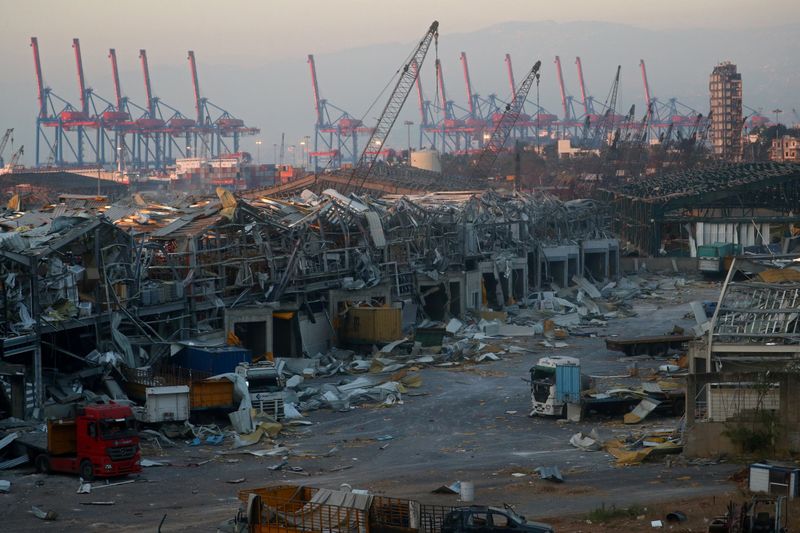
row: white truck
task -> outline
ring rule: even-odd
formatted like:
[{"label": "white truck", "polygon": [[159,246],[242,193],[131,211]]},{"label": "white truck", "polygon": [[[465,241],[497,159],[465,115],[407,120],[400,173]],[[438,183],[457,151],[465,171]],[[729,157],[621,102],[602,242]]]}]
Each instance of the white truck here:
[{"label": "white truck", "polygon": [[530,369],[531,379],[531,394],[532,408],[530,416],[552,416],[561,417],[566,415],[566,403],[579,403],[582,386],[580,371],[580,360],[574,357],[562,356],[541,357],[536,365]]},{"label": "white truck", "polygon": [[657,384],[650,387],[620,388],[603,391],[592,390],[590,377],[581,374],[580,359],[564,356],[542,357],[530,370],[532,408],[530,416],[546,416],[563,417],[568,415],[567,408],[569,404],[580,411],[574,411],[581,416],[593,413],[612,415],[624,414],[632,410],[645,399],[657,405],[656,412],[667,415],[680,416],[683,411],[685,399],[685,390],[681,388],[661,390]]},{"label": "white truck", "polygon": [[283,371],[285,363],[281,362],[277,364],[270,361],[261,361],[257,363],[240,363],[235,369],[235,373],[243,377],[247,382],[250,399],[253,407],[277,420],[284,419],[284,406],[286,381]]}]

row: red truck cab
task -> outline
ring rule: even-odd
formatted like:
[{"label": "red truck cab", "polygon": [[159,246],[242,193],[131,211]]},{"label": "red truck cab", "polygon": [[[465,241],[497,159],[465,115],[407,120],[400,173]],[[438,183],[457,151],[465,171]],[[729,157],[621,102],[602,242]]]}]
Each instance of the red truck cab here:
[{"label": "red truck cab", "polygon": [[39,449],[34,459],[36,467],[41,471],[49,471],[79,474],[84,480],[120,476],[141,471],[141,460],[138,437],[135,428],[135,421],[130,407],[113,403],[90,405],[79,409],[76,417],[72,419],[49,421],[48,428],[46,449]]}]

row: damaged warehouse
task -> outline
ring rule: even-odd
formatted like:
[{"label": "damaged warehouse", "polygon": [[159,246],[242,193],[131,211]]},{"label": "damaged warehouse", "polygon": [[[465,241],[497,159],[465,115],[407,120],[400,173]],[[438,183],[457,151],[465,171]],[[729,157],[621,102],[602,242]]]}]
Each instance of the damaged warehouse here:
[{"label": "damaged warehouse", "polygon": [[621,240],[629,242],[634,249],[645,255],[665,255],[697,257],[699,247],[716,243],[730,243],[743,248],[768,246],[785,235],[793,232],[793,225],[800,222],[796,207],[800,201],[800,191],[798,184],[800,164],[764,162],[720,165],[651,176],[638,181],[599,191],[601,198],[613,206],[614,230]]},{"label": "damaged warehouse", "polygon": [[[17,377],[6,378],[7,414],[20,418],[65,416],[74,400],[94,400],[96,392],[111,399],[144,398],[129,391],[136,385],[189,385],[211,375],[232,372],[238,363],[267,359],[309,357],[341,346],[393,342],[416,324],[442,322],[490,307],[499,311],[544,287],[564,287],[581,274],[600,283],[613,279],[618,271],[618,246],[609,231],[609,215],[602,205],[590,200],[566,202],[544,195],[461,191],[383,196],[343,195],[329,188],[318,194],[307,190],[284,199],[265,196],[238,198],[220,189],[219,200],[178,199],[169,204],[147,201],[139,194],[130,202],[91,206],[74,201],[0,219],[5,230],[0,241],[4,286],[3,360]],[[239,348],[225,368],[199,364],[196,353]],[[382,312],[392,327],[378,335],[363,329]],[[552,251],[570,249],[568,263]],[[20,385],[19,372],[24,367],[27,385]]]},{"label": "damaged warehouse", "polygon": [[716,309],[704,337],[690,344],[687,401],[687,438],[686,453],[695,457],[727,453],[770,453],[776,456],[785,456],[800,451],[798,427],[797,392],[800,385],[797,363],[800,353],[800,323],[797,318],[800,307],[800,271],[797,266],[798,255],[741,256],[735,259],[722,289]]}]

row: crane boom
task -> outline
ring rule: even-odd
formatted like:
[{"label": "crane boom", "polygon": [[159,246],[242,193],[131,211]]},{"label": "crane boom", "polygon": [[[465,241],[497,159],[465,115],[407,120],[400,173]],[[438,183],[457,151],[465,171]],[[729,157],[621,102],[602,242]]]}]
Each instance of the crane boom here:
[{"label": "crane boom", "polygon": [[19,149],[15,152],[13,154],[6,168],[13,170],[16,166],[20,158],[24,153],[24,146],[21,145]]},{"label": "crane boom", "polygon": [[510,86],[510,94],[512,95],[512,103],[514,98],[516,97],[516,86],[513,71],[512,63],[510,54],[506,52],[505,57],[505,61],[507,69],[508,78]]},{"label": "crane boom", "polygon": [[591,112],[593,112],[591,104],[589,102],[587,97],[583,74],[582,65],[580,57],[576,57],[576,63],[581,94],[582,99],[582,103],[584,107],[584,111],[586,116],[590,115]]},{"label": "crane boom", "polygon": [[188,58],[190,65],[193,86],[195,98],[197,121],[198,126],[202,126],[204,124],[203,109],[199,84],[196,64],[194,52],[190,50],[188,53]]},{"label": "crane boom", "polygon": [[605,108],[605,112],[598,120],[594,133],[592,145],[600,147],[607,139],[609,132],[613,132],[615,126],[616,116],[616,107],[620,78],[621,66],[618,66],[610,94],[606,102]]},{"label": "crane boom", "polygon": [[315,63],[314,56],[309,53],[307,61],[310,67],[310,70],[312,82],[312,88],[315,104],[315,108],[317,119],[317,125],[322,126],[324,123],[324,119],[323,112],[318,85]]},{"label": "crane boom", "polygon": [[478,179],[487,178],[500,152],[505,145],[507,140],[519,117],[528,94],[534,81],[539,79],[539,72],[541,61],[536,62],[515,93],[511,103],[507,104],[501,118],[498,122],[491,137],[484,148],[472,172],[472,177]]},{"label": "crane boom", "polygon": [[415,84],[418,96],[420,116],[420,124],[423,128],[429,125],[428,115],[429,102],[425,101],[422,88],[421,74],[419,71],[419,67],[416,62],[416,60],[411,60],[411,67],[416,73],[416,77]]},{"label": "crane boom", "polygon": [[436,65],[437,82],[441,98],[445,119],[452,119],[451,110],[448,104],[443,76],[442,68],[440,60],[436,59],[435,65]]},{"label": "crane boom", "polygon": [[645,63],[643,59],[640,59],[640,65],[641,73],[644,87],[646,103],[648,110],[648,114],[652,111],[651,107],[651,103],[652,103],[649,85],[647,76]]},{"label": "crane boom", "polygon": [[555,56],[555,62],[557,69],[557,73],[559,86],[562,105],[564,121],[568,121],[571,119],[568,106],[567,99],[560,58],[559,56]]},{"label": "crane boom", "polygon": [[467,58],[466,53],[462,51],[460,54],[460,59],[462,63],[465,82],[465,86],[467,93],[467,97],[469,113],[471,118],[477,118],[475,110],[474,99],[469,71]]},{"label": "crane boom", "polygon": [[369,176],[374,166],[376,160],[399,114],[413,87],[418,75],[418,69],[411,68],[412,61],[421,68],[433,38],[438,39],[438,21],[434,21],[427,31],[411,56],[411,60],[401,67],[398,80],[380,116],[377,124],[364,148],[359,160],[348,182],[356,181],[359,189]]},{"label": "crane boom", "polygon": [[81,55],[79,39],[75,38],[73,40],[73,46],[76,62],[80,92],[81,110],[84,113],[88,114],[89,110],[88,108],[89,104],[87,96],[84,73],[82,63],[82,57]]},{"label": "crane boom", "polygon": [[116,108],[118,112],[122,112],[124,104],[121,89],[116,56],[115,49],[111,48],[109,51],[109,57],[111,61],[114,87],[117,105]]},{"label": "crane boom", "polygon": [[150,76],[146,50],[140,49],[139,57],[140,57],[143,73],[146,95],[146,102],[148,113],[150,118],[155,118],[155,103],[152,92]]},{"label": "crane boom", "polygon": [[37,37],[31,37],[31,45],[33,52],[35,69],[37,81],[37,90],[39,106],[39,118],[47,118],[48,114],[44,83],[42,73]]}]

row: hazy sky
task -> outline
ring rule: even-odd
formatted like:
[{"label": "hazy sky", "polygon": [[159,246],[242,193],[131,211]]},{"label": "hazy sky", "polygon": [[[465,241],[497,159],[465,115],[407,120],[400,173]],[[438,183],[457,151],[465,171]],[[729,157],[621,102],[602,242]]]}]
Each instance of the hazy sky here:
[{"label": "hazy sky", "polygon": [[[34,77],[29,42],[31,36],[39,37],[45,81],[55,92],[74,102],[78,101],[71,38],[80,37],[88,83],[106,97],[112,96],[107,55],[109,47],[116,47],[124,89],[141,102],[140,91],[138,50],[145,47],[148,53],[156,93],[162,96],[169,90],[170,71],[178,72],[182,81],[186,74],[186,50],[196,50],[203,87],[210,88],[222,65],[258,67],[281,60],[304,65],[306,53],[324,54],[379,43],[412,43],[422,35],[432,20],[439,19],[444,37],[511,21],[606,21],[653,29],[684,28],[728,28],[746,37],[748,28],[800,24],[800,0],[393,0],[389,2],[381,0],[159,0],[0,0],[0,85],[7,94],[30,94],[30,98],[19,102],[0,99],[0,128],[19,127],[18,133],[32,137],[31,127],[36,110]],[[166,97],[186,111],[192,111],[182,86],[181,96]],[[387,58],[388,72],[395,68],[398,58]],[[237,101],[225,100],[235,113]]]},{"label": "hazy sky", "polygon": [[250,0],[137,0],[126,2],[110,0],[0,0],[0,44],[5,65],[3,76],[30,76],[30,55],[24,43],[32,35],[38,36],[47,61],[59,61],[71,53],[69,38],[81,37],[85,56],[90,50],[116,47],[118,51],[131,53],[144,47],[157,62],[171,62],[168,58],[182,59],[182,51],[192,47],[208,61],[237,63],[303,56],[309,49],[322,53],[387,41],[405,41],[421,36],[430,20],[438,19],[447,33],[470,31],[501,22],[517,20],[552,20],[556,21],[593,20],[616,22],[652,28],[697,27],[729,27],[733,29],[800,22],[800,2],[793,0],[494,0]]}]

